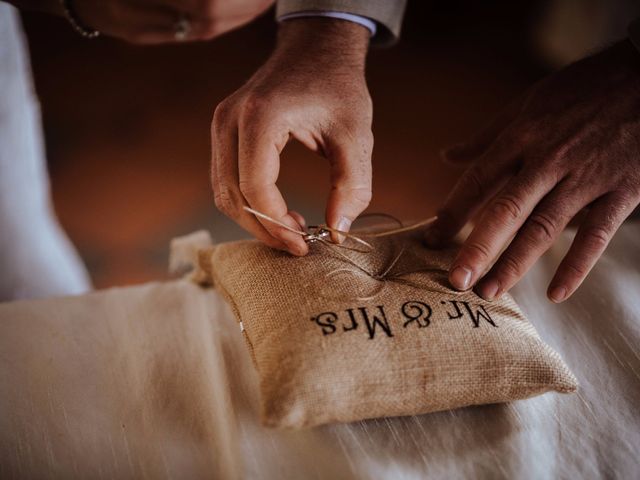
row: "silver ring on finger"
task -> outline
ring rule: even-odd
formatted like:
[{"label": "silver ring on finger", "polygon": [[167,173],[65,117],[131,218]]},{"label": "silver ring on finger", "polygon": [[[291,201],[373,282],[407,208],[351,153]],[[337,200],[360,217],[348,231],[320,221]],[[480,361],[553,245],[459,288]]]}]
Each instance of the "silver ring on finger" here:
[{"label": "silver ring on finger", "polygon": [[191,32],[192,28],[191,22],[189,20],[184,14],[180,14],[178,19],[174,25],[174,39],[179,42],[187,40]]}]

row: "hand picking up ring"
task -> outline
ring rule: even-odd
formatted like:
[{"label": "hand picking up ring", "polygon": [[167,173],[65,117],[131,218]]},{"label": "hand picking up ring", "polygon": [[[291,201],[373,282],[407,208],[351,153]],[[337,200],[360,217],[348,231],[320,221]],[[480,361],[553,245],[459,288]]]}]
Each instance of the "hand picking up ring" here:
[{"label": "hand picking up ring", "polygon": [[[410,225],[405,227],[401,221],[390,215],[386,214],[365,214],[358,218],[364,218],[370,216],[381,216],[392,219],[400,225],[396,228],[373,231],[356,231],[357,235],[353,233],[344,231],[330,227],[324,224],[320,225],[307,227],[307,231],[299,230],[291,227],[265,214],[247,206],[243,206],[244,210],[260,218],[277,225],[293,233],[301,235],[306,243],[320,242],[335,247],[355,251],[362,253],[368,253],[374,250],[373,246],[362,238],[376,238],[393,235],[415,230],[429,225],[435,221],[438,217],[432,217]],[[360,245],[360,249],[346,244],[340,244],[331,242],[327,240],[330,233],[336,233]],[[365,250],[361,249],[365,246]]]}]

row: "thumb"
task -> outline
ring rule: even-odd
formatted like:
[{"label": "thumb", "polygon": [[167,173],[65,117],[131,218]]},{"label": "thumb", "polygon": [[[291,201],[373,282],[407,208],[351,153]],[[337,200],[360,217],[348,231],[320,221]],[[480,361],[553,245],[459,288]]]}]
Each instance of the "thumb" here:
[{"label": "thumb", "polygon": [[[352,223],[368,206],[372,195],[372,179],[371,154],[373,143],[373,136],[369,129],[366,133],[353,137],[343,138],[329,144],[328,158],[331,165],[331,188],[326,209],[326,221],[328,226],[335,229],[348,232]],[[345,239],[342,235],[332,232],[332,241],[340,243]]]}]

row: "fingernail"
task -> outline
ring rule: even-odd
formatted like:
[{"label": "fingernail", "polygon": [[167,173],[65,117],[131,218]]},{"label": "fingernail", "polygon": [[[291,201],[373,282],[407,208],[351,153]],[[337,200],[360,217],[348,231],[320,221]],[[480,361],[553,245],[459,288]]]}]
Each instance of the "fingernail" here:
[{"label": "fingernail", "polygon": [[[340,217],[340,219],[338,222],[336,229],[341,231],[348,232],[350,228],[352,222],[347,218],[345,217]],[[336,234],[336,239],[338,243],[343,243],[346,237],[345,236],[340,234]]]},{"label": "fingernail", "polygon": [[307,253],[305,249],[300,245],[296,242],[290,241],[285,241],[287,248],[292,255],[299,256],[303,256]]},{"label": "fingernail", "polygon": [[559,303],[563,301],[566,297],[567,293],[567,289],[563,286],[554,287],[551,291],[550,290],[549,297],[554,303]]},{"label": "fingernail", "polygon": [[478,287],[478,294],[484,299],[488,301],[492,300],[497,296],[500,286],[499,282],[496,280],[489,280]]},{"label": "fingernail", "polygon": [[469,268],[462,266],[456,266],[451,272],[449,278],[451,283],[456,289],[461,290],[466,290],[470,287],[472,272]]},{"label": "fingernail", "polygon": [[428,229],[425,235],[425,241],[426,245],[432,248],[437,248],[440,244],[441,235],[438,229],[434,227]]},{"label": "fingernail", "polygon": [[306,252],[301,248],[297,246],[291,248],[291,253],[293,253],[293,255],[301,257],[306,255]]}]

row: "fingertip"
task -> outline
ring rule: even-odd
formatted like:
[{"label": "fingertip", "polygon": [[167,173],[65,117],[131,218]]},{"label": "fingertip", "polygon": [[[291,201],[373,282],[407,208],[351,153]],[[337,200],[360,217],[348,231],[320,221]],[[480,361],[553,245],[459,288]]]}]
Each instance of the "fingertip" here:
[{"label": "fingertip", "polygon": [[[308,245],[304,240],[302,235],[280,228],[272,233],[287,246],[287,251],[296,256],[305,256],[308,252]],[[302,232],[305,229],[300,229],[299,223],[292,215],[287,215],[283,220],[284,223],[293,228]]]},{"label": "fingertip", "polygon": [[303,240],[292,242],[287,242],[287,250],[293,255],[299,257],[305,256],[309,251],[308,245]]},{"label": "fingertip", "polygon": [[[332,229],[338,230],[342,232],[349,232],[352,222],[352,220],[345,216],[340,216],[338,220],[333,224],[335,225],[330,225]],[[332,241],[339,244],[345,242],[346,237],[338,232],[332,230],[331,235]]]},{"label": "fingertip", "polygon": [[461,291],[465,291],[469,289],[472,285],[472,270],[468,267],[461,265],[457,265],[450,271],[449,276],[449,281],[452,286],[457,290]]},{"label": "fingertip", "polygon": [[283,242],[282,242],[267,234],[268,238],[264,238],[256,237],[257,239],[269,247],[276,250],[286,251],[288,249],[287,245]]},{"label": "fingertip", "polygon": [[560,285],[558,286],[551,286],[547,293],[548,298],[554,303],[558,304],[564,301],[568,298],[567,291],[566,287]]},{"label": "fingertip", "polygon": [[501,293],[501,284],[499,280],[493,279],[486,279],[486,278],[479,282],[475,289],[476,294],[482,298],[487,301],[492,301],[499,297]]},{"label": "fingertip", "polygon": [[284,251],[289,251],[290,247],[287,242],[279,238],[277,238],[264,229],[261,229],[262,231],[247,230],[253,233],[256,239],[266,245],[266,246],[275,250]]},{"label": "fingertip", "polygon": [[[327,202],[326,213],[326,223],[330,228],[349,233],[352,223],[367,207],[371,199],[371,190],[370,185],[362,187],[350,187],[343,185],[339,188],[334,186],[331,191]],[[345,236],[341,235],[337,232],[331,232],[331,240],[336,243],[341,243],[345,240]]]}]

